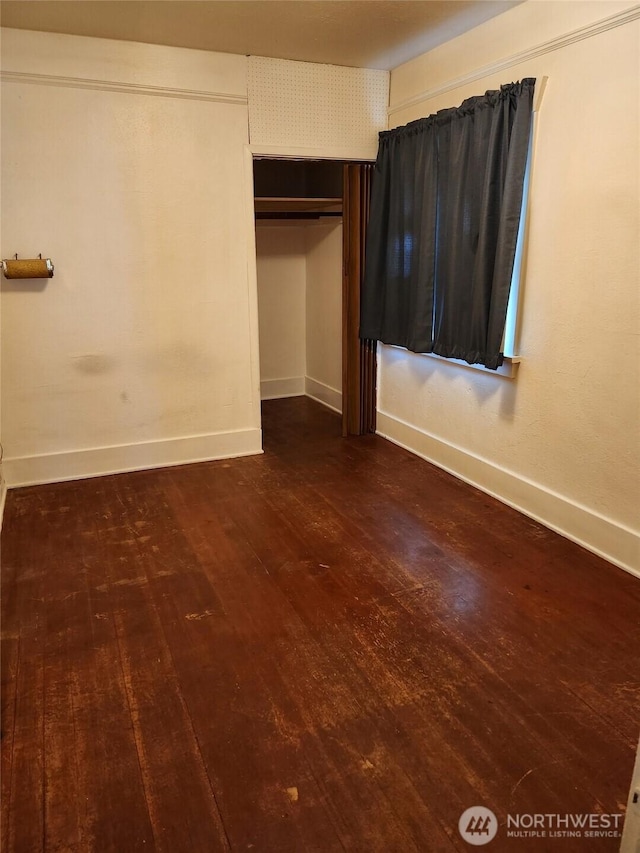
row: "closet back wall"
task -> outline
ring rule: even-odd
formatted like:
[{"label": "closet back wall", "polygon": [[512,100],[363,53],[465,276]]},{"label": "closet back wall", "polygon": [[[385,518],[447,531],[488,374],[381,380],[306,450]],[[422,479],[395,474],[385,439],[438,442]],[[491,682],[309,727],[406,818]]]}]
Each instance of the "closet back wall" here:
[{"label": "closet back wall", "polygon": [[258,225],[256,229],[256,239],[260,349],[260,383],[262,399],[270,399],[304,394],[306,367],[305,338],[306,310],[306,268],[304,227],[267,223]]},{"label": "closet back wall", "polygon": [[341,220],[327,219],[306,227],[306,358],[307,364],[305,388],[307,394],[337,410],[342,411],[342,281],[343,229]]},{"label": "closet back wall", "polygon": [[261,392],[262,399],[307,394],[337,410],[341,411],[342,362],[342,225],[340,220],[330,219],[299,225],[275,224],[259,224],[256,229]]}]

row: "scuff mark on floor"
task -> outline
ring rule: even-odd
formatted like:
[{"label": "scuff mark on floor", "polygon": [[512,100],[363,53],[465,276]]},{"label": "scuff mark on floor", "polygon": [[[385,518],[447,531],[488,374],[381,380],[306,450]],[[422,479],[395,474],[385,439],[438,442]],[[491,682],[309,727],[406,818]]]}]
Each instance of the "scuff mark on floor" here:
[{"label": "scuff mark on floor", "polygon": [[186,614],[185,618],[191,621],[196,620],[200,620],[209,616],[215,615],[213,610],[206,610],[201,613],[194,613]]}]

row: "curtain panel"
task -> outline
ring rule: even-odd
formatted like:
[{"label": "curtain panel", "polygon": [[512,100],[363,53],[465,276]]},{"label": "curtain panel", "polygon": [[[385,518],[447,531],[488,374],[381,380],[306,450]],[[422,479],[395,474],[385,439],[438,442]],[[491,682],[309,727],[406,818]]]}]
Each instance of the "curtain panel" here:
[{"label": "curtain panel", "polygon": [[360,336],[407,348],[418,353],[432,353],[497,369],[504,359],[501,350],[520,217],[531,126],[535,79],[527,78],[464,101],[460,107],[448,109],[379,135],[379,150],[374,173],[362,295]]}]

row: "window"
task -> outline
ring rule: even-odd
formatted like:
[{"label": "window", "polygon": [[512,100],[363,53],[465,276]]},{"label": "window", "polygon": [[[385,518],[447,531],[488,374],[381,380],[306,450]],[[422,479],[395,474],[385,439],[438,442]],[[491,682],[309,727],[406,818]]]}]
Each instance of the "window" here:
[{"label": "window", "polygon": [[420,352],[429,352],[495,369],[502,363],[507,315],[512,316],[518,293],[513,292],[511,314],[507,308],[515,270],[517,280],[518,234],[522,243],[521,217],[532,122],[534,79],[529,78],[467,100],[459,106],[380,134],[380,145],[374,177],[361,308],[361,336]]},{"label": "window", "polygon": [[516,354],[515,349],[522,268],[526,223],[532,154],[532,146],[533,134],[531,131],[530,136],[524,180],[520,217],[515,252],[513,270],[507,306],[505,325],[502,344],[502,352],[505,357],[513,358]]}]

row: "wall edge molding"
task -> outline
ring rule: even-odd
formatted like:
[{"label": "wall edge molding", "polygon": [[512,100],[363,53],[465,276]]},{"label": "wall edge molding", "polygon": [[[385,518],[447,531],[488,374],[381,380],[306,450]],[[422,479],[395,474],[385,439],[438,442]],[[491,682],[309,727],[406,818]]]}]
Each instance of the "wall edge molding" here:
[{"label": "wall edge molding", "polygon": [[620,568],[640,578],[640,534],[534,482],[521,477],[510,471],[432,435],[380,410],[377,417],[377,434],[459,478]]},{"label": "wall edge molding", "polygon": [[423,91],[389,107],[387,112],[388,118],[396,113],[480,79],[519,64],[536,58],[626,24],[640,18],[640,3],[628,9],[545,42],[487,65],[435,87]]},{"label": "wall edge molding", "polygon": [[306,375],[305,380],[305,395],[335,412],[342,415],[342,392],[337,389]]},{"label": "wall edge molding", "polygon": [[262,431],[258,427],[223,432],[133,443],[129,444],[67,451],[23,457],[4,458],[7,487],[11,489],[27,486],[104,476],[121,473],[253,455],[262,453]]},{"label": "wall edge molding", "polygon": [[98,91],[114,92],[180,99],[212,102],[248,106],[248,97],[209,91],[203,91],[166,87],[153,86],[142,84],[111,81],[78,77],[69,77],[54,75],[2,70],[0,74],[1,82],[19,83],[67,88],[86,89]]}]

